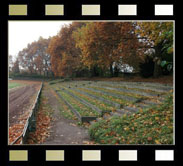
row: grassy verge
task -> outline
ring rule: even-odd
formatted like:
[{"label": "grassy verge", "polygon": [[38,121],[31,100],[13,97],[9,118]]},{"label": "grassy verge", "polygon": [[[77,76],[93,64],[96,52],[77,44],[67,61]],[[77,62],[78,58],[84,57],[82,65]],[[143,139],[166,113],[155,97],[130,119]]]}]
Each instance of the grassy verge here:
[{"label": "grassy verge", "polygon": [[50,135],[50,128],[51,122],[53,111],[50,106],[48,102],[48,99],[42,94],[41,93],[39,109],[36,115],[36,131],[32,132],[29,133],[29,136],[27,142],[29,144],[39,144],[44,142]]},{"label": "grassy verge", "polygon": [[60,98],[59,100],[60,104],[61,104],[59,108],[60,114],[64,117],[68,119],[77,120],[77,118],[74,114],[68,107]]},{"label": "grassy verge", "polygon": [[74,114],[68,107],[64,102],[64,101],[59,98],[59,97],[52,88],[56,86],[50,86],[49,82],[48,84],[46,84],[44,85],[48,88],[46,89],[49,89],[50,93],[52,93],[53,97],[54,95],[58,101],[60,105],[59,104],[59,109],[61,116],[62,116],[68,119],[77,120],[77,118]]},{"label": "grassy verge", "polygon": [[149,109],[141,110],[133,115],[120,117],[113,117],[109,119],[105,120],[102,120],[94,124],[90,127],[89,132],[91,137],[96,143],[103,144],[173,144],[173,97],[172,93],[167,96],[167,98],[163,104],[158,107],[154,107]]},{"label": "grassy verge", "polygon": [[13,83],[9,82],[8,85],[8,89],[11,89],[16,87],[23,86],[23,84],[12,82]]}]

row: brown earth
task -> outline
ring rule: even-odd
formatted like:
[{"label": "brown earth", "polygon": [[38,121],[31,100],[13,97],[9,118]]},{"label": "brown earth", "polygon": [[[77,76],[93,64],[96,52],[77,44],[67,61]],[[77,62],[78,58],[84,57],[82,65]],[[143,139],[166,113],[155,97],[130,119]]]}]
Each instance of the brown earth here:
[{"label": "brown earth", "polygon": [[42,82],[38,81],[26,80],[9,80],[10,83],[15,83],[13,82],[27,85],[37,84],[40,84]]},{"label": "brown earth", "polygon": [[[31,107],[33,102],[35,98],[39,88],[40,88],[40,83],[36,83],[36,84],[33,82],[26,82],[26,83],[21,81],[21,83],[25,83],[26,85],[26,86],[21,87],[14,90],[10,90],[9,93],[9,126],[11,126],[15,124],[19,123],[19,117],[23,115],[28,111],[29,111],[30,107]],[[16,82],[18,82],[17,80]]]}]

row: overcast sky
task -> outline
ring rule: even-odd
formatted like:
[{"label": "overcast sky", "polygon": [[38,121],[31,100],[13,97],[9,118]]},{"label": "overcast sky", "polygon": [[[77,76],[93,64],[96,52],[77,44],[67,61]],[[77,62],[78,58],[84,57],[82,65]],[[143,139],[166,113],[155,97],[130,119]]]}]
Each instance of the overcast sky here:
[{"label": "overcast sky", "polygon": [[49,36],[55,36],[64,24],[69,24],[72,22],[70,21],[9,21],[9,55],[13,55],[14,58],[18,53],[20,51],[27,46],[28,43],[32,43],[34,41],[38,40],[41,35],[44,38],[49,38]]}]

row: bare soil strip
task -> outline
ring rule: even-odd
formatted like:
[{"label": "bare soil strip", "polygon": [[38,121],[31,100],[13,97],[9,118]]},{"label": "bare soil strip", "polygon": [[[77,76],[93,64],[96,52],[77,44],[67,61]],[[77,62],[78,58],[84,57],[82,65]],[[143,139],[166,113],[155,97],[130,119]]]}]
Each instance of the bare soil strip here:
[{"label": "bare soil strip", "polygon": [[28,85],[21,88],[15,89],[17,90],[11,91],[9,93],[9,126],[13,126],[11,125],[15,124],[19,123],[19,117],[25,113],[30,107],[33,100],[36,95],[37,89],[39,88],[40,84],[34,84],[32,85]]}]

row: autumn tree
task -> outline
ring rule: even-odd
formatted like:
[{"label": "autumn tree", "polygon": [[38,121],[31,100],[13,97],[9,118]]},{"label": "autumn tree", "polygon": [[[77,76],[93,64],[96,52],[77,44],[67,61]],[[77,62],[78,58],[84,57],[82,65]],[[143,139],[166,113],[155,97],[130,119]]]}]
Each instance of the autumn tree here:
[{"label": "autumn tree", "polygon": [[118,23],[118,25],[120,28],[120,41],[118,45],[117,49],[114,50],[115,54],[118,55],[119,61],[118,59],[117,63],[126,64],[133,67],[133,70],[137,72],[139,71],[139,65],[142,60],[142,56],[143,52],[141,49],[141,48],[143,45],[140,41],[138,36],[137,36],[135,32],[136,30],[136,26],[137,26],[136,22],[126,22],[124,23]]},{"label": "autumn tree", "polygon": [[50,56],[47,52],[48,46],[50,41],[50,37],[49,39],[45,39],[41,37],[40,37],[38,41],[35,43],[34,50],[34,55],[36,55],[35,58],[34,62],[36,67],[36,70],[38,70],[41,76],[41,73],[43,73],[48,76],[48,72],[49,73],[51,69]]},{"label": "autumn tree", "polygon": [[19,64],[19,62],[18,57],[17,57],[12,67],[12,73],[16,74],[19,73],[20,73]]},{"label": "autumn tree", "polygon": [[31,74],[39,72],[40,76],[43,73],[48,76],[49,71],[50,73],[51,67],[50,60],[50,56],[47,52],[47,49],[50,41],[50,37],[49,39],[45,39],[41,37],[40,37],[38,41],[33,42],[30,44],[28,44],[28,46],[18,53],[19,60],[22,67],[22,68],[27,69],[30,73]]},{"label": "autumn tree", "polygon": [[127,22],[119,23],[121,22],[92,22],[81,28],[76,32],[73,35],[75,39],[76,43],[76,46],[81,49],[81,54],[82,58],[81,58],[84,65],[91,69],[96,69],[94,68],[99,67],[103,69],[104,71],[110,69],[111,75],[113,75],[113,71],[112,66],[113,62],[117,63],[121,60],[122,56],[126,62],[130,59],[130,55],[134,55],[134,59],[133,63],[138,61],[135,61],[136,55],[136,49],[138,45],[138,41],[135,36],[133,23]]},{"label": "autumn tree", "polygon": [[154,77],[157,77],[161,75],[162,71],[161,63],[163,59],[165,59],[169,57],[167,56],[172,57],[172,58],[168,58],[174,60],[173,59],[173,26],[173,22],[139,22],[138,25],[138,27],[136,31],[139,35],[139,36],[144,38],[143,43],[144,41],[144,48],[150,49],[148,48],[154,48],[155,52],[153,59],[154,63]]},{"label": "autumn tree", "polygon": [[51,65],[51,69],[53,72],[55,77],[56,76],[60,76],[60,75],[59,71],[60,73],[61,61],[61,57],[60,50],[58,46],[59,41],[60,41],[58,36],[54,36],[54,38],[53,36],[49,44],[47,51],[50,54],[51,58],[50,57]]},{"label": "autumn tree", "polygon": [[91,71],[92,69],[95,74],[96,74],[96,71],[95,71],[99,62],[98,63],[99,59],[99,51],[98,53],[96,47],[98,43],[96,41],[97,38],[99,37],[95,32],[97,28],[94,23],[87,23],[86,26],[84,26],[73,33],[73,36],[76,42],[76,47],[80,49],[81,51],[81,60],[84,66],[88,67]]},{"label": "autumn tree", "polygon": [[[57,35],[51,38],[47,39],[40,37],[39,40],[31,43],[18,54],[18,62],[21,67],[25,69],[28,69],[31,74],[36,73],[47,75],[53,70],[54,76],[76,76],[86,70],[91,72],[95,77],[98,74],[102,75],[110,72],[112,77],[114,74],[118,75],[118,69],[120,65],[128,64],[138,71],[139,65],[146,55],[153,50],[156,50],[152,54],[154,62],[154,76],[156,77],[161,74],[161,68],[160,64],[162,64],[163,60],[172,61],[173,49],[173,22],[73,22],[70,24],[62,27]],[[117,64],[115,69],[113,64]]]},{"label": "autumn tree", "polygon": [[71,76],[79,70],[80,70],[81,65],[80,62],[80,49],[76,48],[75,45],[75,41],[73,38],[72,33],[78,29],[78,28],[82,27],[85,23],[73,22],[73,23],[69,25],[65,25],[56,36],[54,36],[51,40],[47,51],[51,56],[51,66],[53,73],[54,71],[55,76]]},{"label": "autumn tree", "polygon": [[33,42],[32,44],[28,44],[27,47],[20,51],[18,54],[20,65],[22,68],[27,69],[28,69],[28,70],[30,73],[31,74],[35,73],[36,71],[34,60],[35,58],[34,51]]}]

